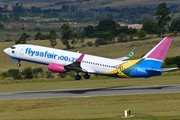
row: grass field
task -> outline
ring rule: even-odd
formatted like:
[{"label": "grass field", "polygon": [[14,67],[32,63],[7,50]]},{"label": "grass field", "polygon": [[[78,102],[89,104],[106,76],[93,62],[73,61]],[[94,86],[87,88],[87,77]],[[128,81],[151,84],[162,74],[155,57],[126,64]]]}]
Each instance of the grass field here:
[{"label": "grass field", "polygon": [[55,120],[74,119],[93,120],[91,119],[98,120],[116,120],[123,119],[124,109],[131,109],[134,116],[129,119],[138,120],[179,120],[180,116],[180,94],[155,94],[151,95],[143,95],[119,96],[97,97],[71,98],[50,99],[28,100],[1,101],[0,102],[1,109],[0,110],[0,115],[2,120],[17,120],[24,119],[22,120],[29,119],[48,119]]},{"label": "grass field", "polygon": [[25,91],[44,90],[62,89],[66,89],[85,88],[105,88],[110,87],[129,86],[140,86],[159,85],[178,84],[180,84],[180,78],[179,71],[177,74],[173,74],[169,75],[165,74],[161,76],[157,77],[148,78],[148,79],[143,78],[131,79],[112,78],[107,78],[103,79],[102,77],[100,78],[96,78],[88,80],[75,81],[74,79],[70,80],[62,79],[43,79],[25,80],[0,80],[0,92],[19,91]]}]

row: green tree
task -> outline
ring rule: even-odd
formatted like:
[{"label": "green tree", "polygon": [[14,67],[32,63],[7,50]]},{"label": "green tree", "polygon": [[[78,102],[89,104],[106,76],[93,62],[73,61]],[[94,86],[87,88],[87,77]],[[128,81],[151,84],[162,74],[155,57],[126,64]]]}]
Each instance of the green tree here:
[{"label": "green tree", "polygon": [[174,32],[175,31],[180,32],[180,20],[176,20],[178,21],[173,21],[170,26],[169,30],[171,31],[169,32]]},{"label": "green tree", "polygon": [[167,23],[171,18],[170,14],[171,14],[170,10],[167,6],[165,2],[160,4],[159,4],[156,14],[157,15],[156,19],[158,20],[157,23],[158,28],[159,36],[162,37],[166,28],[167,24]]},{"label": "green tree", "polygon": [[136,33],[136,34],[138,38],[142,40],[143,39],[145,38],[146,34],[147,33],[143,30],[141,30]]},{"label": "green tree", "polygon": [[84,41],[85,33],[83,32],[78,32],[80,33],[75,32],[73,33],[72,34],[72,39],[71,44],[73,44],[73,48],[75,44],[80,43],[80,44],[84,43]]},{"label": "green tree", "polygon": [[22,4],[17,3],[14,5],[12,5],[12,12],[17,12],[21,13],[24,12],[25,9],[24,9]]},{"label": "green tree", "polygon": [[62,5],[61,10],[63,12],[69,12],[69,5]]},{"label": "green tree", "polygon": [[53,30],[51,30],[50,33],[50,44],[54,49],[54,46],[58,45],[57,44],[57,40],[56,42],[57,35],[55,31]]},{"label": "green tree", "polygon": [[94,27],[89,25],[90,26],[84,27],[84,29],[85,35],[90,38],[93,38],[94,36]]},{"label": "green tree", "polygon": [[31,36],[26,33],[23,33],[19,39],[15,41],[15,44],[26,44],[26,39],[30,37]]},{"label": "green tree", "polygon": [[64,46],[65,44],[66,48],[66,49],[70,49],[69,41],[72,37],[72,31],[70,30],[70,26],[68,24],[64,24],[61,26],[62,32],[61,33],[62,35],[61,40]]},{"label": "green tree", "polygon": [[103,38],[110,43],[113,43],[115,39],[115,37],[110,33],[112,32],[110,32],[106,31],[108,32],[103,32],[103,34],[102,38]]},{"label": "green tree", "polygon": [[103,20],[99,22],[98,26],[95,27],[95,30],[98,31],[107,31],[111,32],[112,35],[116,35],[116,29],[118,25],[117,24],[114,20],[106,19],[108,20]]},{"label": "green tree", "polygon": [[148,20],[148,21],[143,22],[142,29],[143,30],[147,33],[149,34],[153,34],[157,33],[157,24],[155,22],[151,21]]},{"label": "green tree", "polygon": [[8,11],[8,5],[6,3],[4,6],[4,10],[7,11]]},{"label": "green tree", "polygon": [[38,32],[35,36],[34,40],[36,40],[40,39],[43,34],[40,32]]}]

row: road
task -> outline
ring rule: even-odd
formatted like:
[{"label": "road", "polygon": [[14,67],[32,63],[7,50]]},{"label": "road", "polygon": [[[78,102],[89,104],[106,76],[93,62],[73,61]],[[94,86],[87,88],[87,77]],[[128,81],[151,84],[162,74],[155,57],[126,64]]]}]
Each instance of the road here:
[{"label": "road", "polygon": [[127,95],[146,94],[152,94],[171,93],[180,93],[180,84],[176,84],[178,85],[165,85],[147,86],[136,86],[128,87],[124,86],[105,88],[97,88],[79,89],[72,89],[54,90],[47,90],[33,91],[29,91],[11,92],[0,92],[0,100],[9,100],[28,99],[34,99],[51,98],[55,98],[74,97],[86,97],[99,96],[103,96],[122,95]]}]

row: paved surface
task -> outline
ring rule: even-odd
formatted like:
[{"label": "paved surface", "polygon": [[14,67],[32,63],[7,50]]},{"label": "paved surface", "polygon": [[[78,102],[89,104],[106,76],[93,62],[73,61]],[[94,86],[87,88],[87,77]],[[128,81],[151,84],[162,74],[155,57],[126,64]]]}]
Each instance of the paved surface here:
[{"label": "paved surface", "polygon": [[56,90],[48,90],[34,91],[30,91],[12,92],[0,92],[0,100],[7,100],[26,99],[30,99],[49,98],[55,98],[74,97],[84,97],[99,96],[103,96],[122,95],[126,95],[145,94],[149,94],[168,93],[180,93],[180,84],[176,85],[170,85],[152,86],[140,86],[126,87],[122,86],[120,87],[102,88],[81,89],[74,89]]}]

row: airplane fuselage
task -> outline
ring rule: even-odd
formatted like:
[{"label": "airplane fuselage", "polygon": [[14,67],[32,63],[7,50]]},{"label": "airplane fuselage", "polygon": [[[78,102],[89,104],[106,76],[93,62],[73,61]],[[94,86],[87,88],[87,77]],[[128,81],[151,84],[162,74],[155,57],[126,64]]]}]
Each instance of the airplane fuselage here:
[{"label": "airplane fuselage", "polygon": [[[12,57],[14,61],[20,61],[20,60],[32,62],[41,64],[48,65],[51,63],[53,63],[60,64],[65,66],[74,62],[78,59],[81,54],[81,53],[72,52],[70,51],[62,50],[51,48],[33,45],[29,45],[24,44],[20,45],[14,45],[13,48],[15,49],[9,48],[8,49],[4,51],[8,51],[8,55]],[[125,61],[119,61],[119,60],[102,57],[95,56],[86,54],[85,55],[82,62],[81,61],[81,66],[84,70],[84,72],[88,71],[88,73],[93,74],[109,74],[109,75],[113,74],[114,76],[118,76],[118,74],[117,67],[123,63],[127,62]]]}]

